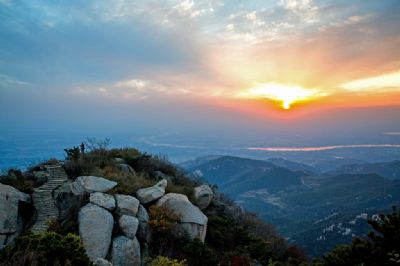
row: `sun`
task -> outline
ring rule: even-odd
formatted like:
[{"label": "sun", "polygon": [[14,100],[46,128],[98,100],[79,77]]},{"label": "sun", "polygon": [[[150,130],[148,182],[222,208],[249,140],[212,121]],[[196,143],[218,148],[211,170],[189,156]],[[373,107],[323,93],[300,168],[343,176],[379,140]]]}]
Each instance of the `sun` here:
[{"label": "sun", "polygon": [[318,96],[319,91],[314,89],[306,89],[300,86],[293,86],[276,83],[258,83],[253,87],[246,90],[238,93],[237,96],[243,98],[264,98],[280,102],[281,104],[281,108],[287,110],[291,109],[293,103],[310,100]]}]

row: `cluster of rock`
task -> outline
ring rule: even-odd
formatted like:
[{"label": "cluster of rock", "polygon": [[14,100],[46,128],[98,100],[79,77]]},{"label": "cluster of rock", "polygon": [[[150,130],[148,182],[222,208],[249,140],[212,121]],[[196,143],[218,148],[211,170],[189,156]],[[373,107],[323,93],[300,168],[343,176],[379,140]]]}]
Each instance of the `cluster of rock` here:
[{"label": "cluster of rock", "polygon": [[[147,245],[151,239],[151,233],[148,213],[146,209],[153,205],[167,207],[181,218],[174,232],[180,237],[198,238],[204,242],[207,229],[207,216],[202,212],[211,202],[213,195],[211,188],[207,185],[196,187],[194,192],[196,205],[192,204],[186,196],[182,194],[170,193],[164,194],[168,183],[167,179],[163,179],[151,187],[139,189],[136,193],[136,197],[129,195],[117,194],[113,195],[106,193],[118,184],[102,177],[90,176],[80,176],[74,181],[66,181],[52,192],[53,198],[57,203],[60,219],[65,219],[74,209],[78,210],[79,233],[88,256],[95,265],[113,265],[117,266],[134,265],[143,265],[147,250]],[[20,192],[12,187],[0,184],[0,249],[9,243],[25,229],[21,224],[18,213],[18,209],[22,202],[32,204],[31,196]],[[135,170],[124,167],[126,171],[131,172]]]},{"label": "cluster of rock", "polygon": [[[142,265],[144,249],[141,253],[141,246],[145,247],[151,236],[151,233],[148,226],[149,217],[146,209],[143,205],[155,204],[159,206],[167,207],[180,216],[180,220],[176,232],[183,237],[198,238],[204,242],[207,226],[207,217],[201,212],[199,208],[192,204],[185,195],[180,194],[170,193],[165,195],[165,191],[168,182],[164,179],[151,187],[139,189],[136,194],[136,197],[119,194],[114,195],[103,193],[115,187],[116,183],[107,180],[99,177],[84,176],[76,178],[78,179],[70,185],[75,193],[90,193],[89,200],[90,202],[80,209],[79,214],[79,232],[87,253],[90,259],[99,265],[113,265],[117,266],[132,265]],[[112,239],[114,231],[122,233]],[[143,243],[141,245],[138,239]],[[107,257],[109,261],[105,260]]]}]

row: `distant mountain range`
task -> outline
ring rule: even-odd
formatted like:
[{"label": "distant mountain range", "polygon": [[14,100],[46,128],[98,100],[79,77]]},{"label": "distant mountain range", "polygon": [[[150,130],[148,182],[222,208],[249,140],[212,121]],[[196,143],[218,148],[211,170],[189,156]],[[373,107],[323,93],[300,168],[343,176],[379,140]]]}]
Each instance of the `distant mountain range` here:
[{"label": "distant mountain range", "polygon": [[[207,156],[180,165],[197,178],[202,178],[219,187],[220,191],[227,194],[246,209],[257,213],[259,217],[274,224],[280,231],[284,235],[294,242],[304,247],[310,256],[319,256],[328,251],[337,244],[350,242],[353,237],[365,235],[369,227],[366,222],[366,218],[371,218],[378,213],[387,211],[394,205],[400,205],[400,161],[396,161],[384,163],[355,163],[351,159],[348,164],[343,160],[334,158],[330,165],[336,165],[336,169],[325,171],[321,170],[331,168],[305,164],[282,159],[256,160],[230,156]],[[329,165],[328,160],[324,160],[325,165]]]},{"label": "distant mountain range", "polygon": [[345,165],[333,170],[326,173],[330,175],[347,174],[377,174],[388,179],[393,180],[400,180],[400,160],[390,162],[374,163],[351,164]]}]

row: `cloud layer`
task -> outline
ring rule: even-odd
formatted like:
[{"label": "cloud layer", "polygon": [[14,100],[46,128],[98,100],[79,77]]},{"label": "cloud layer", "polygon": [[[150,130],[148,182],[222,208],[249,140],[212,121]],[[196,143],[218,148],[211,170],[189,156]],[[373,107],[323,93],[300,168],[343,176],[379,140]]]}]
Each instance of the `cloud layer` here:
[{"label": "cloud layer", "polygon": [[[314,1],[310,0],[250,1],[203,0],[133,1],[128,0],[108,1],[60,1],[53,3],[46,1],[3,1],[0,5],[0,92],[3,99],[11,99],[22,92],[38,91],[44,94],[71,95],[126,101],[169,97],[195,101],[229,101],[236,95],[246,91],[258,83],[271,83],[312,88],[328,99],[334,99],[345,94],[352,99],[363,93],[376,94],[385,99],[385,104],[397,104],[392,95],[400,92],[398,78],[400,67],[400,4],[398,0],[376,1]],[[372,103],[371,99],[359,98],[367,104]]]}]

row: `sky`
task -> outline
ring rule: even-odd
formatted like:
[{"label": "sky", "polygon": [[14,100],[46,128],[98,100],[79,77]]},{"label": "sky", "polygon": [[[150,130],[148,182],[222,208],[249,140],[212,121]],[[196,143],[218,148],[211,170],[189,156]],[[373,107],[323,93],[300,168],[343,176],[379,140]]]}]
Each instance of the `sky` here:
[{"label": "sky", "polygon": [[326,143],[328,145],[386,143],[400,143],[400,0],[262,0],[246,1],[230,0],[102,1],[26,1],[0,0],[0,125],[0,134],[39,134],[43,132],[89,134],[100,132],[104,135],[125,132],[134,132],[146,135],[162,135],[179,132],[174,142],[182,141],[183,135],[188,136],[186,144],[196,142],[198,138],[229,141],[254,139],[276,145],[300,141],[299,145]]}]

